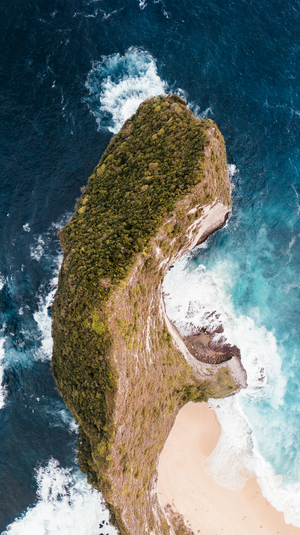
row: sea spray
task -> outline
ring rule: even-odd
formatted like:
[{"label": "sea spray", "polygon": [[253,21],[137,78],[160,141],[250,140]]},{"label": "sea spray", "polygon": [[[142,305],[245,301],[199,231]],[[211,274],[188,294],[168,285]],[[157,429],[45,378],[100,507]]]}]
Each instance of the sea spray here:
[{"label": "sea spray", "polygon": [[3,362],[5,355],[5,350],[4,346],[5,342],[5,337],[1,338],[0,339],[0,409],[4,408],[5,403],[6,389],[4,385],[3,386],[3,381],[4,369]]},{"label": "sea spray", "polygon": [[63,256],[60,253],[55,260],[55,264],[56,264],[52,278],[48,284],[48,292],[45,296],[44,288],[40,288],[38,300],[38,310],[33,315],[35,321],[36,321],[40,334],[40,346],[37,351],[35,358],[43,359],[51,359],[52,355],[52,347],[53,345],[51,333],[51,308],[57,288],[58,282],[58,275]]},{"label": "sea spray", "polygon": [[93,535],[101,533],[105,535],[117,535],[117,531],[107,523],[109,514],[102,502],[99,493],[93,490],[86,481],[86,477],[81,474],[79,470],[60,467],[59,462],[52,458],[46,465],[37,468],[35,477],[37,485],[37,503],[22,516],[9,525],[3,535],[46,535]]},{"label": "sea spray", "polygon": [[157,67],[154,58],[148,53],[137,48],[131,47],[123,56],[116,54],[107,57],[103,57],[99,62],[95,62],[88,76],[86,83],[86,87],[89,93],[85,100],[95,118],[99,128],[106,128],[116,135],[126,120],[134,114],[140,104],[146,99],[153,96],[166,94],[167,88],[167,83],[160,78],[157,72]]},{"label": "sea spray", "polygon": [[[1,265],[10,281],[19,267],[24,265],[24,281],[34,289],[34,295],[23,300],[23,288],[18,287],[14,302],[6,301],[1,320],[6,320],[15,303],[25,314],[11,318],[17,327],[32,329],[27,349],[28,359],[35,359],[31,351],[37,330],[36,322],[24,323],[40,305],[35,300],[41,283],[35,271],[45,280],[45,272],[41,275],[42,256],[39,263],[32,259],[33,268],[32,277],[25,280],[29,250],[24,248],[25,240],[13,246],[20,230],[28,241],[32,235],[21,228],[28,221],[32,233],[42,234],[53,215],[73,206],[80,186],[107,139],[107,134],[96,132],[87,108],[79,104],[85,93],[84,82],[92,61],[98,62],[102,54],[124,53],[132,45],[139,46],[157,58],[158,73],[170,83],[177,79],[189,91],[189,95],[201,109],[210,108],[225,137],[229,156],[241,170],[230,228],[236,226],[236,210],[243,226],[232,242],[226,240],[218,247],[221,257],[233,249],[245,269],[234,275],[240,280],[241,296],[245,304],[244,315],[252,318],[259,327],[262,323],[277,339],[277,351],[282,359],[282,370],[289,382],[285,395],[286,413],[278,412],[279,419],[271,417],[274,430],[266,444],[267,454],[272,440],[276,446],[284,428],[285,439],[281,443],[276,472],[296,479],[299,468],[299,346],[299,246],[299,206],[296,192],[300,192],[299,125],[299,7],[297,2],[250,3],[234,1],[227,5],[220,1],[171,3],[143,0],[122,3],[120,12],[108,4],[103,14],[97,2],[87,0],[83,2],[59,2],[55,10],[51,3],[44,3],[41,11],[36,4],[12,2],[3,2],[3,21],[8,31],[2,58],[3,82],[1,86],[2,125],[1,152]],[[265,295],[263,284],[257,284],[259,292],[248,281],[269,251],[262,247],[253,257],[249,254],[264,222],[275,243],[276,257],[263,264],[272,279],[270,292],[277,299]],[[0,459],[5,463],[5,438],[14,445],[17,439],[23,447],[23,437],[16,438],[15,428],[8,432],[7,424],[12,416],[9,411],[15,401],[8,388],[7,404],[1,414],[6,423],[2,427]],[[23,340],[17,340],[8,333],[5,344],[6,358],[23,359]],[[17,497],[6,502],[23,503],[20,498],[29,496],[32,480],[22,478]],[[3,485],[12,490],[12,477],[22,474],[19,455]],[[290,278],[285,285],[277,274],[288,260]],[[42,384],[49,375],[49,363],[37,361],[33,367],[48,370],[39,380]],[[19,385],[12,373],[10,386],[17,389]],[[162,15],[163,8],[171,13],[169,20]],[[46,460],[51,456],[47,449],[41,449]],[[11,354],[11,341],[19,350]],[[265,313],[267,306],[271,309],[267,323]],[[279,468],[287,460],[286,471]],[[9,505],[3,507],[4,514],[8,514]],[[227,297],[234,292],[228,287]],[[288,246],[296,236],[295,245]],[[238,313],[234,294],[232,300]]]},{"label": "sea spray", "polygon": [[[93,490],[86,480],[86,476],[82,475],[75,460],[75,453],[73,450],[71,468],[63,468],[56,459],[50,459],[46,465],[36,467],[35,476],[37,486],[36,495],[36,504],[30,507],[18,518],[7,527],[4,534],[17,535],[44,535],[47,531],[48,535],[56,535],[60,533],[64,535],[100,535],[116,535],[116,530],[109,525],[109,514],[103,503],[101,494]],[[50,360],[52,355],[51,316],[51,307],[57,287],[59,270],[62,260],[62,254],[57,240],[53,251],[52,241],[58,229],[65,225],[72,214],[66,213],[57,223],[52,223],[45,233],[34,238],[35,245],[30,250],[33,262],[44,262],[48,267],[51,273],[51,277],[40,285],[36,299],[38,307],[33,315],[38,331],[35,337],[37,343],[35,349],[31,354],[25,353],[26,364],[30,363],[31,359],[46,362]],[[42,398],[31,399],[32,406],[38,405],[38,409],[31,410],[38,412],[47,423],[49,428],[58,427],[72,435],[77,434],[77,426],[73,417],[63,405],[61,400],[48,398],[46,403],[43,395]],[[5,338],[1,338],[0,359],[4,358],[4,348]],[[4,404],[5,387],[2,386],[0,392],[0,402]],[[2,381],[3,371],[0,367],[0,377]],[[7,365],[11,365],[12,361],[8,360]]]},{"label": "sea spray", "polygon": [[70,218],[72,214],[68,211],[56,222],[52,223],[43,236],[35,237],[35,247],[31,246],[30,251],[30,255],[35,260],[39,262],[44,255],[46,263],[51,267],[51,279],[42,283],[38,291],[37,299],[38,309],[34,312],[33,317],[37,325],[39,333],[35,339],[39,342],[39,346],[35,353],[35,359],[46,360],[50,360],[52,356],[51,317],[51,309],[58,283],[58,276],[63,257],[60,247],[58,242],[54,254],[48,250],[49,245],[52,241],[58,230],[64,226]]},{"label": "sea spray", "polygon": [[[0,407],[3,420],[7,420],[7,413],[14,419],[14,438],[22,429],[23,433],[20,458],[18,462],[21,482],[20,489],[28,476],[28,466],[38,458],[32,450],[32,440],[39,444],[44,441],[46,451],[49,443],[50,451],[42,465],[38,464],[33,472],[36,482],[36,504],[34,502],[31,477],[27,510],[6,528],[5,534],[20,535],[32,534],[37,535],[58,535],[83,535],[116,534],[115,529],[109,526],[108,513],[102,502],[101,494],[93,491],[79,470],[75,454],[77,427],[74,418],[65,407],[62,400],[53,389],[53,381],[50,375],[50,361],[52,354],[51,319],[51,308],[58,281],[58,275],[62,259],[62,255],[56,231],[66,224],[71,215],[68,211],[56,222],[51,224],[43,234],[33,235],[28,247],[28,261],[42,269],[43,274],[34,299],[35,310],[23,299],[22,307],[14,298],[17,288],[13,276],[9,280],[0,277],[1,305],[10,299],[14,306],[7,307],[12,317],[7,316],[8,323],[3,322],[0,334]],[[60,455],[59,436],[63,438],[70,449],[67,467],[62,467],[56,459],[48,460],[53,450]],[[20,380],[18,403],[22,408],[21,422],[12,408],[11,376]],[[36,386],[40,381],[41,370],[48,370],[49,379]],[[13,473],[9,478],[9,484],[15,489],[18,481]],[[2,446],[7,455],[6,437],[2,437]],[[27,264],[21,266],[21,272],[26,272]],[[14,442],[14,451],[18,452],[19,445]],[[28,438],[28,427],[34,438]],[[52,436],[57,443],[54,447]],[[7,378],[3,373],[7,370]],[[20,499],[17,492],[16,500]],[[17,344],[12,344],[18,338]]]},{"label": "sea spray", "polygon": [[243,402],[242,398],[247,396],[247,390],[231,398],[220,400],[209,400],[210,405],[214,408],[221,426],[221,436],[215,449],[205,462],[205,470],[212,475],[217,483],[227,488],[236,490],[241,489],[249,478],[256,476],[263,495],[277,510],[284,513],[285,522],[300,528],[300,483],[284,483],[281,475],[277,474],[269,462],[264,459],[259,450],[258,444],[250,422],[242,408]]},{"label": "sea spray", "polygon": [[[118,53],[108,56],[103,56],[101,60],[94,63],[87,77],[85,86],[90,94],[83,99],[95,118],[99,129],[104,128],[115,134],[120,130],[126,120],[132,116],[143,101],[151,97],[171,93],[176,94],[188,101],[188,95],[185,90],[160,78],[157,69],[156,59],[148,52],[135,47],[130,47],[123,56]],[[203,111],[195,102],[187,102],[188,108],[192,110],[195,116],[201,120],[213,114],[211,106]]]},{"label": "sea spray", "polygon": [[44,247],[45,243],[43,237],[41,236],[37,236],[39,237],[35,237],[35,242],[34,244],[30,246],[30,254],[31,258],[32,258],[38,262],[40,261],[44,253]]},{"label": "sea spray", "polygon": [[[261,321],[255,322],[253,318],[241,314],[237,315],[232,303],[231,294],[234,290],[234,260],[229,257],[217,261],[213,268],[208,269],[202,264],[195,265],[195,254],[207,249],[207,243],[201,245],[198,250],[188,254],[176,263],[166,276],[163,285],[164,297],[168,316],[182,335],[188,335],[200,328],[213,331],[222,325],[224,332],[215,335],[216,339],[222,338],[232,345],[236,345],[240,348],[242,362],[247,372],[248,387],[235,396],[220,400],[210,400],[211,406],[215,409],[222,428],[220,439],[214,451],[206,461],[206,470],[213,475],[217,483],[231,489],[241,489],[250,477],[256,475],[263,494],[276,509],[284,512],[286,522],[300,527],[300,484],[296,481],[286,481],[260,453],[261,445],[257,437],[261,433],[282,433],[280,426],[280,418],[285,418],[283,404],[286,388],[286,380],[281,369],[281,359],[275,335],[262,325]],[[275,452],[281,439],[275,435],[273,439]],[[268,419],[269,428],[265,429],[266,421],[263,417]]]}]

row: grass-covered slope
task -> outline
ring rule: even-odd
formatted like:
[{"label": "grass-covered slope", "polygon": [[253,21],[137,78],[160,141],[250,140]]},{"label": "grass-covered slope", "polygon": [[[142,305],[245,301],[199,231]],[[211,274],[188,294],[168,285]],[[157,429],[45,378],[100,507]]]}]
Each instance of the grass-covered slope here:
[{"label": "grass-covered slope", "polygon": [[144,102],[111,142],[89,180],[73,217],[60,234],[65,257],[60,272],[58,289],[53,307],[53,373],[62,396],[80,426],[78,455],[81,469],[87,473],[89,480],[102,492],[115,523],[122,534],[141,535],[145,533],[166,534],[169,530],[165,515],[158,503],[155,488],[157,460],[180,406],[190,399],[199,400],[231,393],[236,386],[224,367],[215,373],[207,366],[202,373],[191,367],[173,343],[165,324],[161,303],[161,281],[167,267],[189,247],[187,236],[200,220],[203,206],[218,199],[229,207],[230,195],[224,140],[212,120],[197,120],[179,97],[171,95],[167,97],[157,97]]}]

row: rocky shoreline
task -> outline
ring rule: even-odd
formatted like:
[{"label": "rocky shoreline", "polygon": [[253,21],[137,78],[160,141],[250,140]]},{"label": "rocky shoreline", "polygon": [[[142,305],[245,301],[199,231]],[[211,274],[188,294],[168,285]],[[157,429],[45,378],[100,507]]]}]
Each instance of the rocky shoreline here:
[{"label": "rocky shoreline", "polygon": [[[178,330],[174,323],[168,318],[163,303],[163,309],[166,322],[170,333],[177,346],[183,353],[190,362],[195,359],[200,363],[212,365],[218,367],[218,365],[228,363],[228,367],[242,389],[247,387],[247,375],[241,361],[241,355],[240,350],[237,346],[229,344],[225,337],[221,335],[224,331],[222,324],[213,330],[206,327],[196,327],[190,323],[187,326],[189,331],[193,331],[188,335],[182,335]],[[228,219],[231,210],[217,203],[205,208],[199,220],[193,224],[197,230],[197,239],[190,242],[185,252],[190,251],[195,247],[203,242],[216,231],[222,228]],[[169,269],[172,269],[174,265],[174,258],[169,264]],[[218,318],[217,311],[210,313]],[[162,292],[162,300],[164,304],[164,292]],[[189,237],[191,233],[188,229],[187,236]]]},{"label": "rocky shoreline", "polygon": [[184,342],[192,355],[199,361],[211,364],[217,364],[228,361],[235,355],[240,361],[241,357],[239,347],[230,345],[223,337],[216,340],[214,335],[219,331],[213,331],[211,332],[200,330],[194,334],[183,337]]}]

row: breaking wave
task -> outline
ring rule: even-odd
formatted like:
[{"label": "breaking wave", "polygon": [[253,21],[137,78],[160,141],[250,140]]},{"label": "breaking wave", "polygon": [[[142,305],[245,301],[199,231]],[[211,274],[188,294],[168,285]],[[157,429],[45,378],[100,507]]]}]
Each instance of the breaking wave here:
[{"label": "breaking wave", "polygon": [[158,95],[165,94],[168,87],[166,82],[159,77],[155,60],[150,54],[137,48],[132,47],[123,56],[116,54],[107,57],[103,57],[100,62],[95,62],[87,78],[86,87],[89,92],[89,96],[85,99],[91,111],[95,118],[99,128],[106,128],[113,133],[117,133],[127,119],[131,117],[135,112],[140,104],[147,98]]},{"label": "breaking wave", "polygon": [[[167,273],[163,285],[163,289],[167,315],[182,335],[189,335],[199,329],[214,331],[222,325],[224,333],[214,335],[216,339],[223,337],[229,344],[239,346],[242,362],[247,374],[248,387],[235,396],[220,400],[209,400],[216,412],[222,428],[220,439],[215,449],[206,462],[206,470],[212,475],[218,484],[231,489],[241,489],[250,477],[256,476],[263,494],[276,509],[283,512],[287,523],[300,527],[300,486],[296,473],[293,480],[285,480],[280,474],[276,473],[271,463],[261,454],[258,437],[263,433],[269,435],[270,445],[268,445],[270,455],[281,456],[280,443],[286,444],[284,397],[286,390],[286,380],[281,368],[282,362],[275,335],[250,317],[235,312],[230,293],[234,291],[235,266],[227,259],[217,261],[213,269],[207,269],[202,263],[195,268],[190,261],[195,256],[195,252],[186,255]],[[201,248],[206,248],[208,244],[202,244]]]},{"label": "breaking wave", "polygon": [[101,500],[101,495],[89,486],[85,477],[77,470],[60,467],[57,460],[51,459],[45,467],[41,467],[36,471],[37,495],[37,503],[19,518],[9,525],[3,535],[100,535],[117,535],[117,531],[108,522],[109,513]]},{"label": "breaking wave", "polygon": [[1,338],[0,339],[0,409],[4,408],[5,402],[6,390],[4,385],[3,384],[4,369],[3,362],[5,355],[5,351],[4,347],[5,341],[5,337]]},{"label": "breaking wave", "polygon": [[45,296],[42,288],[38,299],[38,310],[33,315],[35,321],[36,321],[40,335],[40,346],[35,357],[44,360],[51,359],[53,344],[51,333],[51,309],[56,291],[57,290],[59,270],[62,262],[62,253],[55,258],[56,266],[51,280],[48,285],[48,292]]}]

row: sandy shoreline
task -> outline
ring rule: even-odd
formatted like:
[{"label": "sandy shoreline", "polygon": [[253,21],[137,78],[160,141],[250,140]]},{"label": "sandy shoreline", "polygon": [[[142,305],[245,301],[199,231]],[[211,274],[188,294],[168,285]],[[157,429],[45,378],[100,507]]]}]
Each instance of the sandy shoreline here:
[{"label": "sandy shoreline", "polygon": [[255,478],[249,479],[242,490],[237,491],[225,489],[217,484],[212,477],[206,473],[203,464],[207,456],[212,452],[218,441],[220,433],[220,426],[213,410],[209,410],[207,403],[194,404],[190,402],[181,409],[160,456],[158,472],[158,498],[164,508],[169,503],[175,511],[183,515],[186,523],[196,534],[211,535],[300,535],[300,528],[285,524],[283,514],[274,509],[263,496]]}]

